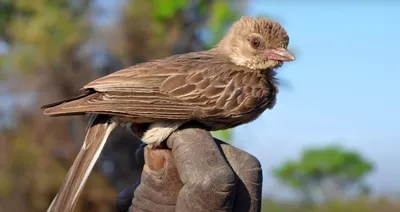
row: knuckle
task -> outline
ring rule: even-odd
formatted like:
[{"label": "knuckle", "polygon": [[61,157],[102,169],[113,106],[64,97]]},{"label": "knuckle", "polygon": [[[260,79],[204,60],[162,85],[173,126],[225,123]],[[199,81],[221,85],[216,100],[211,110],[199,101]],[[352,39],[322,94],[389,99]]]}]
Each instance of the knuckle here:
[{"label": "knuckle", "polygon": [[247,153],[244,161],[243,162],[243,166],[248,167],[246,168],[252,169],[261,168],[261,164],[259,160],[254,156],[248,153]]},{"label": "knuckle", "polygon": [[200,186],[204,189],[211,189],[215,191],[228,191],[232,189],[235,185],[236,181],[236,178],[234,172],[233,172],[229,167],[225,168],[214,169],[207,173],[202,180],[197,182],[198,186]]}]

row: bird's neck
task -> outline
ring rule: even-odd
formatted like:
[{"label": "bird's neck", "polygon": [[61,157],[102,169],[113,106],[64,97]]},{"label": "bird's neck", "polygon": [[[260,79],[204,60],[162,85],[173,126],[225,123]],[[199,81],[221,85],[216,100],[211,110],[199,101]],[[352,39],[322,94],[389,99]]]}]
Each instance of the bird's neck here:
[{"label": "bird's neck", "polygon": [[225,52],[223,48],[223,46],[218,45],[208,50],[207,51],[207,52],[212,54],[213,55],[218,55],[219,62],[220,61],[225,61],[225,62],[240,66],[244,67],[245,69],[249,69],[249,71],[256,71],[260,73],[266,77],[267,78],[271,79],[275,79],[276,74],[275,68],[257,69],[252,69],[244,65],[239,65],[233,62],[229,55],[229,52]]},{"label": "bird's neck", "polygon": [[266,69],[262,69],[258,70],[259,72],[269,78],[275,78],[275,77],[277,73],[273,68],[268,68]]}]

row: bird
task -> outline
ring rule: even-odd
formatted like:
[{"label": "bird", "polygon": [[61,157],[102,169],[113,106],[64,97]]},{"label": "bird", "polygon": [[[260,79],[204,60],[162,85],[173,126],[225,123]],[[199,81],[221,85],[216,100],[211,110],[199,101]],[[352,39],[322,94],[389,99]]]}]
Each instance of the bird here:
[{"label": "bird", "polygon": [[47,211],[72,211],[75,207],[80,194],[111,132],[118,126],[124,126],[131,130],[142,124],[146,125],[146,130],[141,136],[142,141],[151,148],[157,148],[175,131],[184,124],[190,122],[197,122],[209,131],[222,130],[231,128],[254,121],[266,110],[274,107],[279,89],[276,70],[286,62],[294,61],[295,57],[288,49],[289,37],[282,25],[272,19],[259,17],[243,16],[230,26],[225,35],[216,45],[207,50],[178,54],[159,59],[155,59],[140,63],[99,78],[81,87],[81,94],[69,99],[42,106],[43,114],[52,116],[89,115],[89,121],[84,141],[81,149],[67,174],[61,187]]}]

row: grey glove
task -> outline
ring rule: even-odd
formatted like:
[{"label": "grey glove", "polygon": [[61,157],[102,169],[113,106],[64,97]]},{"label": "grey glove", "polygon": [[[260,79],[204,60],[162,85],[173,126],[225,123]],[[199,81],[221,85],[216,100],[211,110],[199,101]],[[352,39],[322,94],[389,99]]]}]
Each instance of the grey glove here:
[{"label": "grey glove", "polygon": [[255,157],[247,153],[221,141],[213,138],[209,132],[195,126],[185,126],[187,127],[172,134],[166,142],[168,149],[154,149],[144,148],[144,155],[145,163],[140,182],[122,191],[117,198],[117,205],[118,211],[143,212],[167,212],[225,211],[252,212],[261,210],[262,172],[260,163]]}]

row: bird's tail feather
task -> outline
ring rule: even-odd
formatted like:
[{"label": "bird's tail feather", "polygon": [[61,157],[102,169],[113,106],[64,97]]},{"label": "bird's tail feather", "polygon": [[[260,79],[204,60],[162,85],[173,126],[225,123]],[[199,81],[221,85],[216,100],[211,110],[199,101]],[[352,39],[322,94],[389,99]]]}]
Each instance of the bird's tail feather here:
[{"label": "bird's tail feather", "polygon": [[47,211],[48,212],[72,212],[83,189],[84,185],[94,166],[110,134],[117,125],[117,123],[113,122],[105,115],[92,115],[91,119],[89,123],[87,133],[81,149],[76,158],[73,164],[68,172],[60,189]]}]

